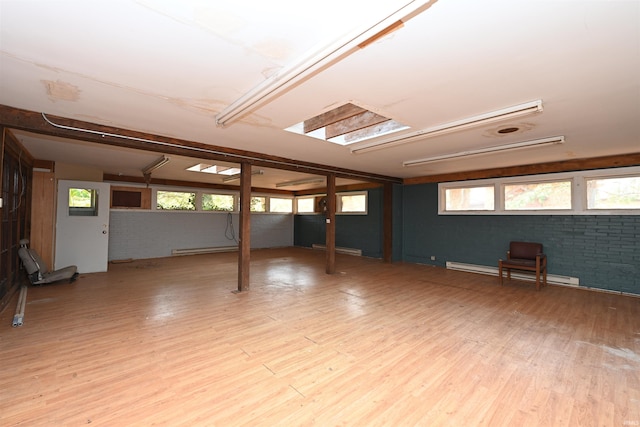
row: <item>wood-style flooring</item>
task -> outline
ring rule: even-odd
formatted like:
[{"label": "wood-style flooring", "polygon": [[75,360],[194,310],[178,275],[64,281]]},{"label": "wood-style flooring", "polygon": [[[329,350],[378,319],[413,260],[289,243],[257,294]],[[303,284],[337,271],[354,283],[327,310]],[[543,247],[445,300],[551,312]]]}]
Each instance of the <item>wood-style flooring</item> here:
[{"label": "wood-style flooring", "polygon": [[533,283],[511,281],[500,287],[497,278],[421,265],[386,264],[378,260],[337,254],[337,274],[325,275],[325,252],[294,248],[252,251],[250,291],[237,294],[237,253],[203,255],[145,260],[109,265],[109,273],[83,274],[76,283],[28,288],[24,326],[11,328],[17,295],[0,316],[0,426],[145,426],[154,425],[179,426],[478,426],[640,426],[640,298],[551,286],[536,292]]}]

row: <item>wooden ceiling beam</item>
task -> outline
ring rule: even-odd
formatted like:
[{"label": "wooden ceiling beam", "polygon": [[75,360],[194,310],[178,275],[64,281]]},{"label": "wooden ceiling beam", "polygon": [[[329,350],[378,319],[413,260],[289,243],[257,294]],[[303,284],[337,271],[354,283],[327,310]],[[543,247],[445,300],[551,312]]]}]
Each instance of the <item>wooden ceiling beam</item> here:
[{"label": "wooden ceiling beam", "polygon": [[[349,184],[340,186],[336,186],[336,192],[362,191],[372,189],[379,188],[383,186],[383,184],[375,183],[363,183],[359,184]],[[324,185],[323,187],[311,189],[303,190],[299,190],[294,192],[294,196],[304,196],[322,194],[326,194],[327,189]]]},{"label": "wooden ceiling beam", "polygon": [[305,134],[332,124],[366,112],[368,110],[349,103],[304,121],[304,132]]},{"label": "wooden ceiling beam", "polygon": [[366,111],[357,115],[326,126],[325,131],[325,139],[328,140],[335,137],[370,127],[391,120],[385,117],[369,111]]},{"label": "wooden ceiling beam", "polygon": [[[352,170],[247,151],[201,143],[98,124],[56,116],[47,116],[47,121],[41,113],[0,105],[0,125],[9,128],[70,139],[166,154],[171,154],[200,159],[240,163],[249,162],[253,165],[305,173],[325,175],[335,173],[336,177],[384,183],[386,182],[401,183],[401,178],[387,176]],[[55,126],[48,122],[53,122]]]},{"label": "wooden ceiling beam", "polygon": [[424,176],[404,179],[403,183],[407,185],[472,180],[479,179],[498,178],[553,173],[600,169],[621,167],[640,166],[640,153],[606,156],[594,158],[576,159],[554,162],[498,168]]},{"label": "wooden ceiling beam", "polygon": [[[193,188],[203,188],[213,190],[239,191],[239,185],[208,183],[193,181],[176,180],[157,178],[151,178],[149,184]],[[122,182],[129,183],[146,184],[145,178],[141,177],[109,174],[103,174],[103,180],[113,182]],[[292,191],[259,187],[252,187],[252,191],[258,193],[263,193],[276,194],[286,196],[293,196],[296,194]]]}]

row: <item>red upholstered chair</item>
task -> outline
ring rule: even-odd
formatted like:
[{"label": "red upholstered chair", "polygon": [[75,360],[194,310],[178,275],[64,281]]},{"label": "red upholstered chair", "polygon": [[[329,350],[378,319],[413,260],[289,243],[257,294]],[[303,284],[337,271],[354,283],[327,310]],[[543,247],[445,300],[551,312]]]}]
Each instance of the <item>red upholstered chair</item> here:
[{"label": "red upholstered chair", "polygon": [[542,275],[542,285],[546,287],[547,281],[547,258],[543,251],[543,245],[539,243],[523,242],[510,242],[509,250],[507,253],[507,260],[499,259],[499,270],[500,284],[503,285],[503,270],[507,270],[507,278],[511,280],[511,269],[520,270],[531,271],[536,273],[536,290],[539,291],[541,286],[540,276]]}]

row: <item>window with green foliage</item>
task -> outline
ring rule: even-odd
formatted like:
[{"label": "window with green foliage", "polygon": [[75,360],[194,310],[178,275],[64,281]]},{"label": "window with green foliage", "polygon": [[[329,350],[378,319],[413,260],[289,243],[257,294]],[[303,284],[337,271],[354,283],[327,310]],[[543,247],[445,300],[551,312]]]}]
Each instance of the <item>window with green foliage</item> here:
[{"label": "window with green foliage", "polygon": [[252,212],[266,212],[266,197],[261,197],[255,196],[257,197],[251,197],[250,206],[251,213]]},{"label": "window with green foliage", "polygon": [[196,210],[195,201],[195,192],[166,191],[157,191],[157,199],[156,208],[159,210]]},{"label": "window with green foliage", "polygon": [[235,199],[233,195],[229,194],[202,194],[202,209],[206,211],[217,211],[230,212],[234,211]]},{"label": "window with green foliage", "polygon": [[69,216],[98,216],[98,193],[96,189],[78,188],[69,188]]},{"label": "window with green foliage", "polygon": [[505,210],[551,210],[572,209],[572,183],[569,179],[565,181],[529,183],[522,183],[508,184],[504,185],[504,196]]},{"label": "window with green foliage", "polygon": [[270,197],[269,202],[269,211],[275,213],[293,213],[293,200],[291,199],[278,198]]}]

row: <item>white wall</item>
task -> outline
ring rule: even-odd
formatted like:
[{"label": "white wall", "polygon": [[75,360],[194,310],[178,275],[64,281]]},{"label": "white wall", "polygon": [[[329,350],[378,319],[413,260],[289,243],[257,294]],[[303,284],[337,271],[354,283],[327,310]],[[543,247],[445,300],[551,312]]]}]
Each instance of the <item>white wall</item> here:
[{"label": "white wall", "polygon": [[[182,212],[111,210],[109,246],[109,260],[138,259],[164,257],[171,256],[172,249],[185,249],[233,246],[238,244],[231,238],[231,225],[237,240],[238,234],[239,215],[213,212]],[[293,214],[251,214],[251,248],[284,247],[293,246]],[[228,225],[230,219],[232,224]]]}]

